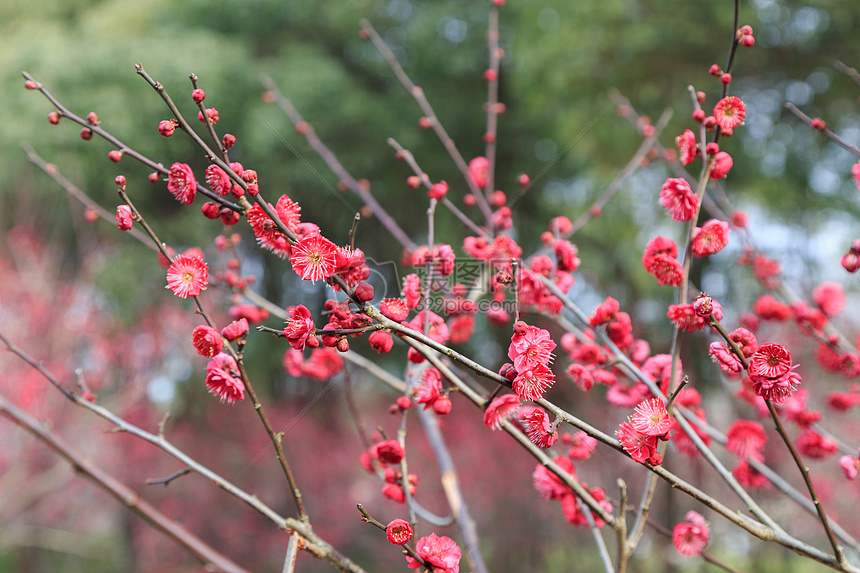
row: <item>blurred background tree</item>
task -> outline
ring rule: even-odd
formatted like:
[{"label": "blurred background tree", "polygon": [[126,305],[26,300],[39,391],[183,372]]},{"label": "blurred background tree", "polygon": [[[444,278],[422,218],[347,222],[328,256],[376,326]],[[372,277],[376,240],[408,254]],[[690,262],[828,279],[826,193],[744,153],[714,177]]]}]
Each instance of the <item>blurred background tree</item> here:
[{"label": "blurred background tree", "polygon": [[[104,126],[131,147],[165,164],[186,160],[201,174],[206,161],[182,133],[165,140],[155,128],[168,111],[133,70],[138,61],[165,86],[189,117],[194,115],[187,75],[194,72],[220,116],[219,130],[239,138],[230,158],[258,171],[261,187],[270,200],[285,192],[302,205],[303,219],[319,223],[327,236],[344,243],[359,199],[337,192],[337,181],[275,106],[263,104],[260,74],[269,74],[354,177],[369,179],[374,196],[400,220],[420,222],[407,227],[416,243],[426,242],[423,193],[406,187],[407,167],[397,162],[385,138],[394,137],[412,152],[433,181],[448,180],[457,204],[467,188],[434,134],[417,126],[421,112],[371,45],[358,38],[358,20],[369,18],[429,100],[466,159],[483,154],[487,2],[453,0],[245,1],[6,0],[0,7],[0,73],[4,79],[0,166],[4,173],[0,231],[28,221],[53,241],[69,245],[63,268],[73,270],[87,247],[83,235],[98,234],[108,259],[98,283],[122,315],[128,301],[156,300],[162,289],[139,278],[160,271],[152,254],[104,226],[84,227],[81,206],[67,201],[55,185],[23,160],[18,144],[27,141],[108,209],[116,203],[113,176],[122,171],[139,208],[160,222],[162,237],[179,248],[195,245],[212,230],[198,212],[165,199],[164,184],[149,184],[144,167],[126,158],[118,166],[106,160],[109,147],[102,141],[83,142],[66,121],[53,128],[43,121],[50,104],[23,89],[19,71],[28,70],[76,113],[97,112]],[[669,106],[676,112],[660,141],[672,148],[674,136],[692,125],[687,84],[707,92],[710,106],[717,101],[721,85],[706,73],[712,63],[724,64],[732,22],[732,3],[678,0],[510,1],[501,11],[502,67],[500,93],[508,111],[500,117],[497,187],[513,197],[518,173],[528,173],[536,183],[514,209],[515,235],[527,254],[540,246],[539,236],[552,216],[575,217],[584,212],[631,157],[642,137],[617,114],[608,90],[617,88],[641,114],[656,118]],[[853,40],[860,16],[855,4],[833,0],[756,0],[742,5],[741,22],[755,28],[757,44],[739,53],[731,90],[748,104],[747,124],[722,145],[736,160],[726,191],[737,207],[747,211],[760,247],[784,262],[783,269],[795,288],[806,294],[822,278],[843,276],[837,261],[855,232],[860,200],[849,170],[854,158],[785,113],[783,103],[790,100],[850,141],[860,141],[856,84],[832,68],[833,59],[860,65],[860,47]],[[575,236],[584,264],[577,276],[576,295],[585,309],[611,294],[632,314],[635,334],[649,339],[655,352],[669,346],[664,309],[672,292],[657,287],[638,263],[645,243],[657,233],[673,237],[679,232],[654,200],[669,170],[656,160],[636,173],[600,217]],[[701,264],[700,285],[720,300],[733,300],[744,309],[760,292],[747,271],[734,265],[737,247]],[[288,264],[249,251],[248,265],[259,274],[261,290],[280,304],[322,300],[320,289],[300,289]],[[402,249],[371,219],[360,223],[357,245],[377,261],[400,261]],[[283,345],[267,340],[250,348],[260,373],[278,369]],[[465,233],[452,215],[439,212],[436,235],[458,249]],[[482,334],[469,348],[501,359],[503,347]],[[252,235],[240,224],[247,243]]]}]

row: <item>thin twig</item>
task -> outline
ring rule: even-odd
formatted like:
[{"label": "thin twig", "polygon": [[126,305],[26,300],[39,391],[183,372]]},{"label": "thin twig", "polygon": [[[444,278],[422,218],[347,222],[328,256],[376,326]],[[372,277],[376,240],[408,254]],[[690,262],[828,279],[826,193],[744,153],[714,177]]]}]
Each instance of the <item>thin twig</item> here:
[{"label": "thin twig", "polygon": [[396,57],[376,31],[367,20],[361,20],[360,24],[399,80],[406,90],[416,101],[421,108],[424,114],[430,121],[433,129],[464,178],[472,193],[475,197],[478,205],[485,217],[487,226],[491,228],[492,211],[485,197],[475,182],[463,157],[437,117],[424,93],[423,89],[415,85],[400,65]]},{"label": "thin twig", "polygon": [[133,490],[99,467],[86,456],[76,450],[59,436],[47,429],[35,419],[18,408],[4,396],[0,394],[0,413],[27,431],[36,438],[48,446],[94,483],[148,523],[174,541],[202,562],[207,569],[215,568],[226,573],[248,573],[247,571],[213,548],[179,524],[162,513],[143,499]]},{"label": "thin twig", "polygon": [[343,166],[334,154],[318,136],[309,123],[305,121],[295,108],[290,100],[285,97],[271,77],[265,76],[261,79],[263,86],[275,96],[276,103],[293,124],[297,126],[302,125],[302,132],[311,148],[325,161],[329,168],[351,191],[357,195],[372,212],[387,231],[406,249],[414,250],[416,245],[408,235],[373,196],[368,189],[361,185]]}]

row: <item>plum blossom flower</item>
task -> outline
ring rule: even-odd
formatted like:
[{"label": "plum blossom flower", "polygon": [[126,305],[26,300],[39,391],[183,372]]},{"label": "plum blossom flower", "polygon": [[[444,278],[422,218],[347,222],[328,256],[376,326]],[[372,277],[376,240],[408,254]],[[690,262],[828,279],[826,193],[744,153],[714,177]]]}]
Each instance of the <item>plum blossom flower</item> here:
[{"label": "plum blossom flower", "polygon": [[552,446],[558,438],[557,428],[552,425],[546,412],[540,408],[535,408],[531,413],[524,417],[523,424],[527,435],[533,443],[542,448],[548,448]]},{"label": "plum blossom flower", "polygon": [[663,255],[658,255],[652,259],[651,264],[646,269],[649,273],[655,277],[661,286],[679,286],[683,280],[683,267],[676,259]]},{"label": "plum blossom flower", "polygon": [[504,394],[492,400],[485,410],[483,419],[485,426],[493,430],[498,430],[501,426],[502,422],[511,418],[515,415],[520,406],[520,400],[515,394]]},{"label": "plum blossom flower", "polygon": [[713,179],[721,179],[727,176],[733,165],[733,159],[727,152],[721,151],[713,157],[714,164],[710,176]]},{"label": "plum blossom flower", "polygon": [[715,254],[724,249],[728,243],[730,230],[727,222],[711,219],[702,225],[702,227],[696,227],[693,232],[693,236],[691,244],[692,253],[698,257],[702,257]]},{"label": "plum blossom flower", "polygon": [[[543,464],[538,464],[533,473],[533,484],[536,490],[543,499],[552,500],[558,500],[571,493],[571,488],[556,475],[550,471]],[[575,476],[575,466],[568,457],[562,456],[556,456],[553,461],[563,470],[570,475]]]},{"label": "plum blossom flower", "polygon": [[226,196],[230,191],[232,187],[232,181],[227,174],[219,166],[212,164],[206,168],[206,180],[212,191],[220,196]]},{"label": "plum blossom flower", "polygon": [[814,459],[825,459],[838,452],[838,445],[831,439],[824,437],[812,428],[807,428],[797,437],[797,446],[800,453],[807,457]]},{"label": "plum blossom flower", "polygon": [[531,368],[549,364],[553,358],[552,351],[556,348],[556,344],[552,340],[548,331],[534,326],[528,325],[521,321],[515,325],[515,331],[512,337],[508,352],[508,356],[514,364],[515,369],[519,372],[523,372]]},{"label": "plum blossom flower", "polygon": [[482,189],[487,185],[488,179],[489,162],[486,157],[480,156],[473,159],[469,162],[469,173],[478,188]]},{"label": "plum blossom flower", "polygon": [[429,368],[424,371],[421,379],[416,385],[413,391],[414,393],[413,400],[418,404],[424,404],[424,410],[431,408],[436,401],[441,397],[442,386],[441,381],[441,374],[436,368]]},{"label": "plum blossom flower", "polygon": [[446,343],[450,338],[450,331],[444,320],[438,315],[431,311],[426,312],[420,312],[406,325],[415,330],[424,334],[425,326],[425,319],[429,317],[429,328],[426,335],[433,340],[442,344]]},{"label": "plum blossom flower", "polygon": [[741,485],[746,488],[756,488],[758,489],[770,487],[771,483],[768,478],[759,472],[749,464],[747,460],[741,460],[738,465],[731,471]]},{"label": "plum blossom flower", "polygon": [[115,218],[118,230],[127,231],[131,229],[133,225],[133,214],[131,208],[127,205],[124,204],[117,206]]},{"label": "plum blossom flower", "polygon": [[692,219],[699,204],[699,199],[693,192],[688,182],[682,178],[668,178],[662,187],[660,195],[660,204],[667,209],[674,220],[679,221],[688,221]]},{"label": "plum blossom flower", "polygon": [[249,324],[247,319],[243,317],[238,320],[232,322],[221,330],[221,336],[229,341],[234,341],[246,335],[249,328]]},{"label": "plum blossom flower", "polygon": [[608,323],[613,319],[620,308],[619,302],[615,299],[611,297],[607,297],[604,302],[599,305],[598,306],[589,320],[589,325],[593,327]]},{"label": "plum blossom flower", "polygon": [[658,437],[644,434],[637,431],[631,422],[625,422],[621,424],[616,432],[616,436],[624,449],[633,459],[639,463],[649,463],[653,465],[658,465],[662,462],[662,458],[657,451],[657,445]]},{"label": "plum blossom flower", "polygon": [[746,113],[746,106],[740,98],[734,96],[730,96],[722,99],[715,105],[713,117],[721,129],[734,129],[743,123]]},{"label": "plum blossom flower", "polygon": [[399,441],[395,439],[388,439],[376,444],[376,456],[380,463],[387,465],[394,465],[399,464],[405,455],[404,450]]},{"label": "plum blossom flower", "polygon": [[854,457],[846,455],[840,458],[839,463],[847,479],[852,480],[856,479],[856,478],[860,469],[860,454]]},{"label": "plum blossom flower", "polygon": [[409,273],[403,280],[403,295],[406,301],[406,305],[408,309],[414,309],[419,305],[422,290],[420,277],[414,273]]},{"label": "plum blossom flower", "polygon": [[657,398],[653,398],[638,404],[632,417],[630,422],[635,430],[640,433],[649,436],[662,436],[671,431],[674,426],[674,419],[669,415],[665,405],[661,399]]},{"label": "plum blossom flower", "polygon": [[525,371],[518,374],[512,383],[512,389],[522,400],[537,400],[541,399],[543,394],[554,382],[554,375],[548,366],[542,364],[538,364],[533,367]]},{"label": "plum blossom flower", "polygon": [[382,331],[376,331],[369,335],[368,342],[371,348],[380,354],[389,352],[393,347],[393,338],[388,332]]},{"label": "plum blossom flower", "polygon": [[193,297],[198,295],[207,288],[208,278],[208,265],[199,257],[182,254],[176,257],[170,265],[167,271],[167,286],[175,295],[181,298]]},{"label": "plum blossom flower", "polygon": [[219,333],[213,328],[207,325],[200,325],[193,330],[192,337],[192,341],[193,345],[199,354],[204,357],[211,358],[220,353],[223,348],[223,342]]},{"label": "plum blossom flower", "polygon": [[737,376],[743,369],[743,365],[738,357],[728,348],[726,344],[718,342],[712,342],[709,347],[709,353],[713,361],[727,374],[731,376]]},{"label": "plum blossom flower", "polygon": [[380,303],[380,312],[387,318],[393,321],[400,323],[408,317],[409,310],[404,300],[400,298],[385,298]]},{"label": "plum blossom flower", "polygon": [[572,363],[568,366],[567,373],[569,377],[575,385],[584,391],[587,392],[591,390],[594,384],[593,367],[588,367],[584,365],[576,363]]},{"label": "plum blossom flower", "polygon": [[749,362],[749,373],[754,382],[756,378],[777,378],[788,373],[792,365],[792,360],[791,355],[787,348],[778,344],[770,343],[761,346],[752,357]]},{"label": "plum blossom flower", "polygon": [[581,430],[570,436],[566,435],[563,438],[570,438],[563,441],[571,443],[568,452],[568,457],[574,460],[585,460],[589,458],[591,454],[595,449],[597,443],[596,439],[586,434],[584,431]]},{"label": "plum blossom flower", "polygon": [[296,242],[291,248],[290,259],[293,269],[303,280],[309,280],[313,282],[329,278],[336,271],[336,262],[337,246],[333,243],[320,235],[311,235]]},{"label": "plum blossom flower", "polygon": [[197,183],[192,170],[187,164],[177,162],[172,165],[168,174],[168,190],[175,196],[177,200],[186,205],[192,204],[196,195],[196,187]]},{"label": "plum blossom flower", "polygon": [[288,323],[283,333],[292,347],[297,350],[302,351],[307,346],[315,347],[320,344],[314,335],[315,327],[310,311],[302,305],[298,305],[290,311],[292,319]]},{"label": "plum blossom flower", "polygon": [[210,360],[206,368],[207,373],[206,378],[206,385],[210,392],[220,397],[221,401],[230,403],[244,399],[244,391],[245,387],[240,377],[238,377],[238,367],[234,359],[226,353],[220,353]]},{"label": "plum blossom flower", "polygon": [[825,282],[818,285],[813,289],[812,298],[815,303],[827,317],[831,317],[840,313],[844,308],[846,296],[842,285],[835,282]]},{"label": "plum blossom flower", "polygon": [[[271,251],[282,258],[289,255],[291,247],[285,235],[279,231],[277,225],[266,213],[259,204],[255,204],[248,212],[247,217],[248,221],[252,228],[257,241],[262,247]],[[289,228],[289,223],[283,221],[285,225]],[[269,208],[273,207],[270,203]]]},{"label": "plum blossom flower", "polygon": [[394,519],[386,527],[386,535],[389,542],[396,545],[404,545],[412,539],[413,535],[413,531],[411,525],[406,521],[402,519]]},{"label": "plum blossom flower", "polygon": [[691,130],[687,129],[680,135],[676,139],[676,144],[679,149],[680,155],[680,159],[683,165],[688,165],[694,161],[698,154],[698,147],[695,134]]},{"label": "plum blossom flower", "polygon": [[700,555],[708,543],[710,534],[709,528],[703,517],[694,511],[689,511],[685,517],[685,521],[675,525],[672,537],[673,543],[678,551],[685,556],[693,556]]},{"label": "plum blossom flower", "polygon": [[[461,550],[453,540],[444,536],[440,537],[435,534],[431,534],[418,540],[416,544],[416,551],[419,557],[430,566],[432,573],[459,573],[459,564],[462,554]],[[406,560],[410,569],[417,569],[425,566],[422,562],[407,555]]]},{"label": "plum blossom flower", "polygon": [[738,420],[731,426],[726,435],[728,440],[727,445],[727,449],[742,459],[750,457],[757,459],[762,459],[762,451],[768,439],[763,426],[758,422],[747,420]]}]

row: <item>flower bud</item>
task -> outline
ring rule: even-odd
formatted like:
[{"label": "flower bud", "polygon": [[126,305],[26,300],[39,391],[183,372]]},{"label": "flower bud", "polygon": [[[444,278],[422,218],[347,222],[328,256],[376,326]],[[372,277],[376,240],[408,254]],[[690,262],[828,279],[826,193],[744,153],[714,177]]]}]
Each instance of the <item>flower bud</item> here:
[{"label": "flower bud", "polygon": [[236,141],[236,137],[231,134],[225,134],[223,137],[222,144],[225,149],[229,149],[235,145]]},{"label": "flower bud", "polygon": [[374,294],[374,290],[373,286],[366,282],[362,282],[358,285],[357,285],[354,291],[357,298],[362,302],[367,302],[373,299]]},{"label": "flower bud", "polygon": [[48,115],[48,121],[53,125],[57,125],[60,121],[61,116],[58,112],[54,111],[55,112],[50,112]]},{"label": "flower bud", "polygon": [[119,175],[115,177],[115,183],[117,187],[121,188],[125,188],[125,187],[127,183],[126,177],[123,175]]},{"label": "flower bud", "polygon": [[451,412],[452,405],[451,400],[447,397],[443,396],[435,400],[432,407],[435,414],[439,416],[445,415]]},{"label": "flower bud", "polygon": [[83,128],[82,128],[80,132],[80,136],[83,140],[87,141],[92,139],[93,135],[92,129],[85,127]]},{"label": "flower bud", "polygon": [[448,184],[444,181],[440,181],[439,183],[435,183],[428,192],[428,196],[432,199],[442,199],[447,194],[448,190]]},{"label": "flower bud", "polygon": [[202,214],[208,219],[213,220],[219,218],[221,209],[219,205],[215,203],[210,201],[203,204],[201,208]]},{"label": "flower bud", "polygon": [[92,125],[98,125],[101,123],[100,122],[96,113],[94,112],[89,112],[86,117],[87,121]]},{"label": "flower bud", "polygon": [[164,120],[159,123],[158,128],[158,133],[165,137],[169,137],[173,135],[176,128],[176,124],[174,120]]},{"label": "flower bud", "polygon": [[220,214],[220,218],[223,224],[230,226],[238,223],[240,219],[240,214],[228,208],[222,208]]},{"label": "flower bud", "polygon": [[109,152],[108,157],[112,162],[117,163],[122,159],[123,153],[121,150],[113,150]]},{"label": "flower bud", "polygon": [[192,92],[192,98],[194,102],[198,103],[202,102],[205,98],[205,92],[201,89],[197,88],[199,89],[194,89]]},{"label": "flower bud", "polygon": [[115,218],[116,220],[117,228],[122,231],[127,231],[131,229],[133,225],[133,216],[131,208],[127,205],[124,204],[117,206]]}]

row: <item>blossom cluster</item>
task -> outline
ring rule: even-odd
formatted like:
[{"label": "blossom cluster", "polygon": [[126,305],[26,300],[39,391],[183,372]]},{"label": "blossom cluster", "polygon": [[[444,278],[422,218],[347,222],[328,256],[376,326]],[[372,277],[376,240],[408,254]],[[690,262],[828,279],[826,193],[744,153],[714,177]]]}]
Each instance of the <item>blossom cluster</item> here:
[{"label": "blossom cluster", "polygon": [[658,440],[670,440],[670,433],[675,425],[675,420],[669,414],[663,401],[659,398],[652,398],[637,405],[632,416],[625,422],[621,424],[616,432],[619,441],[626,452],[637,462],[658,465],[662,464],[662,456],[658,451]]}]

